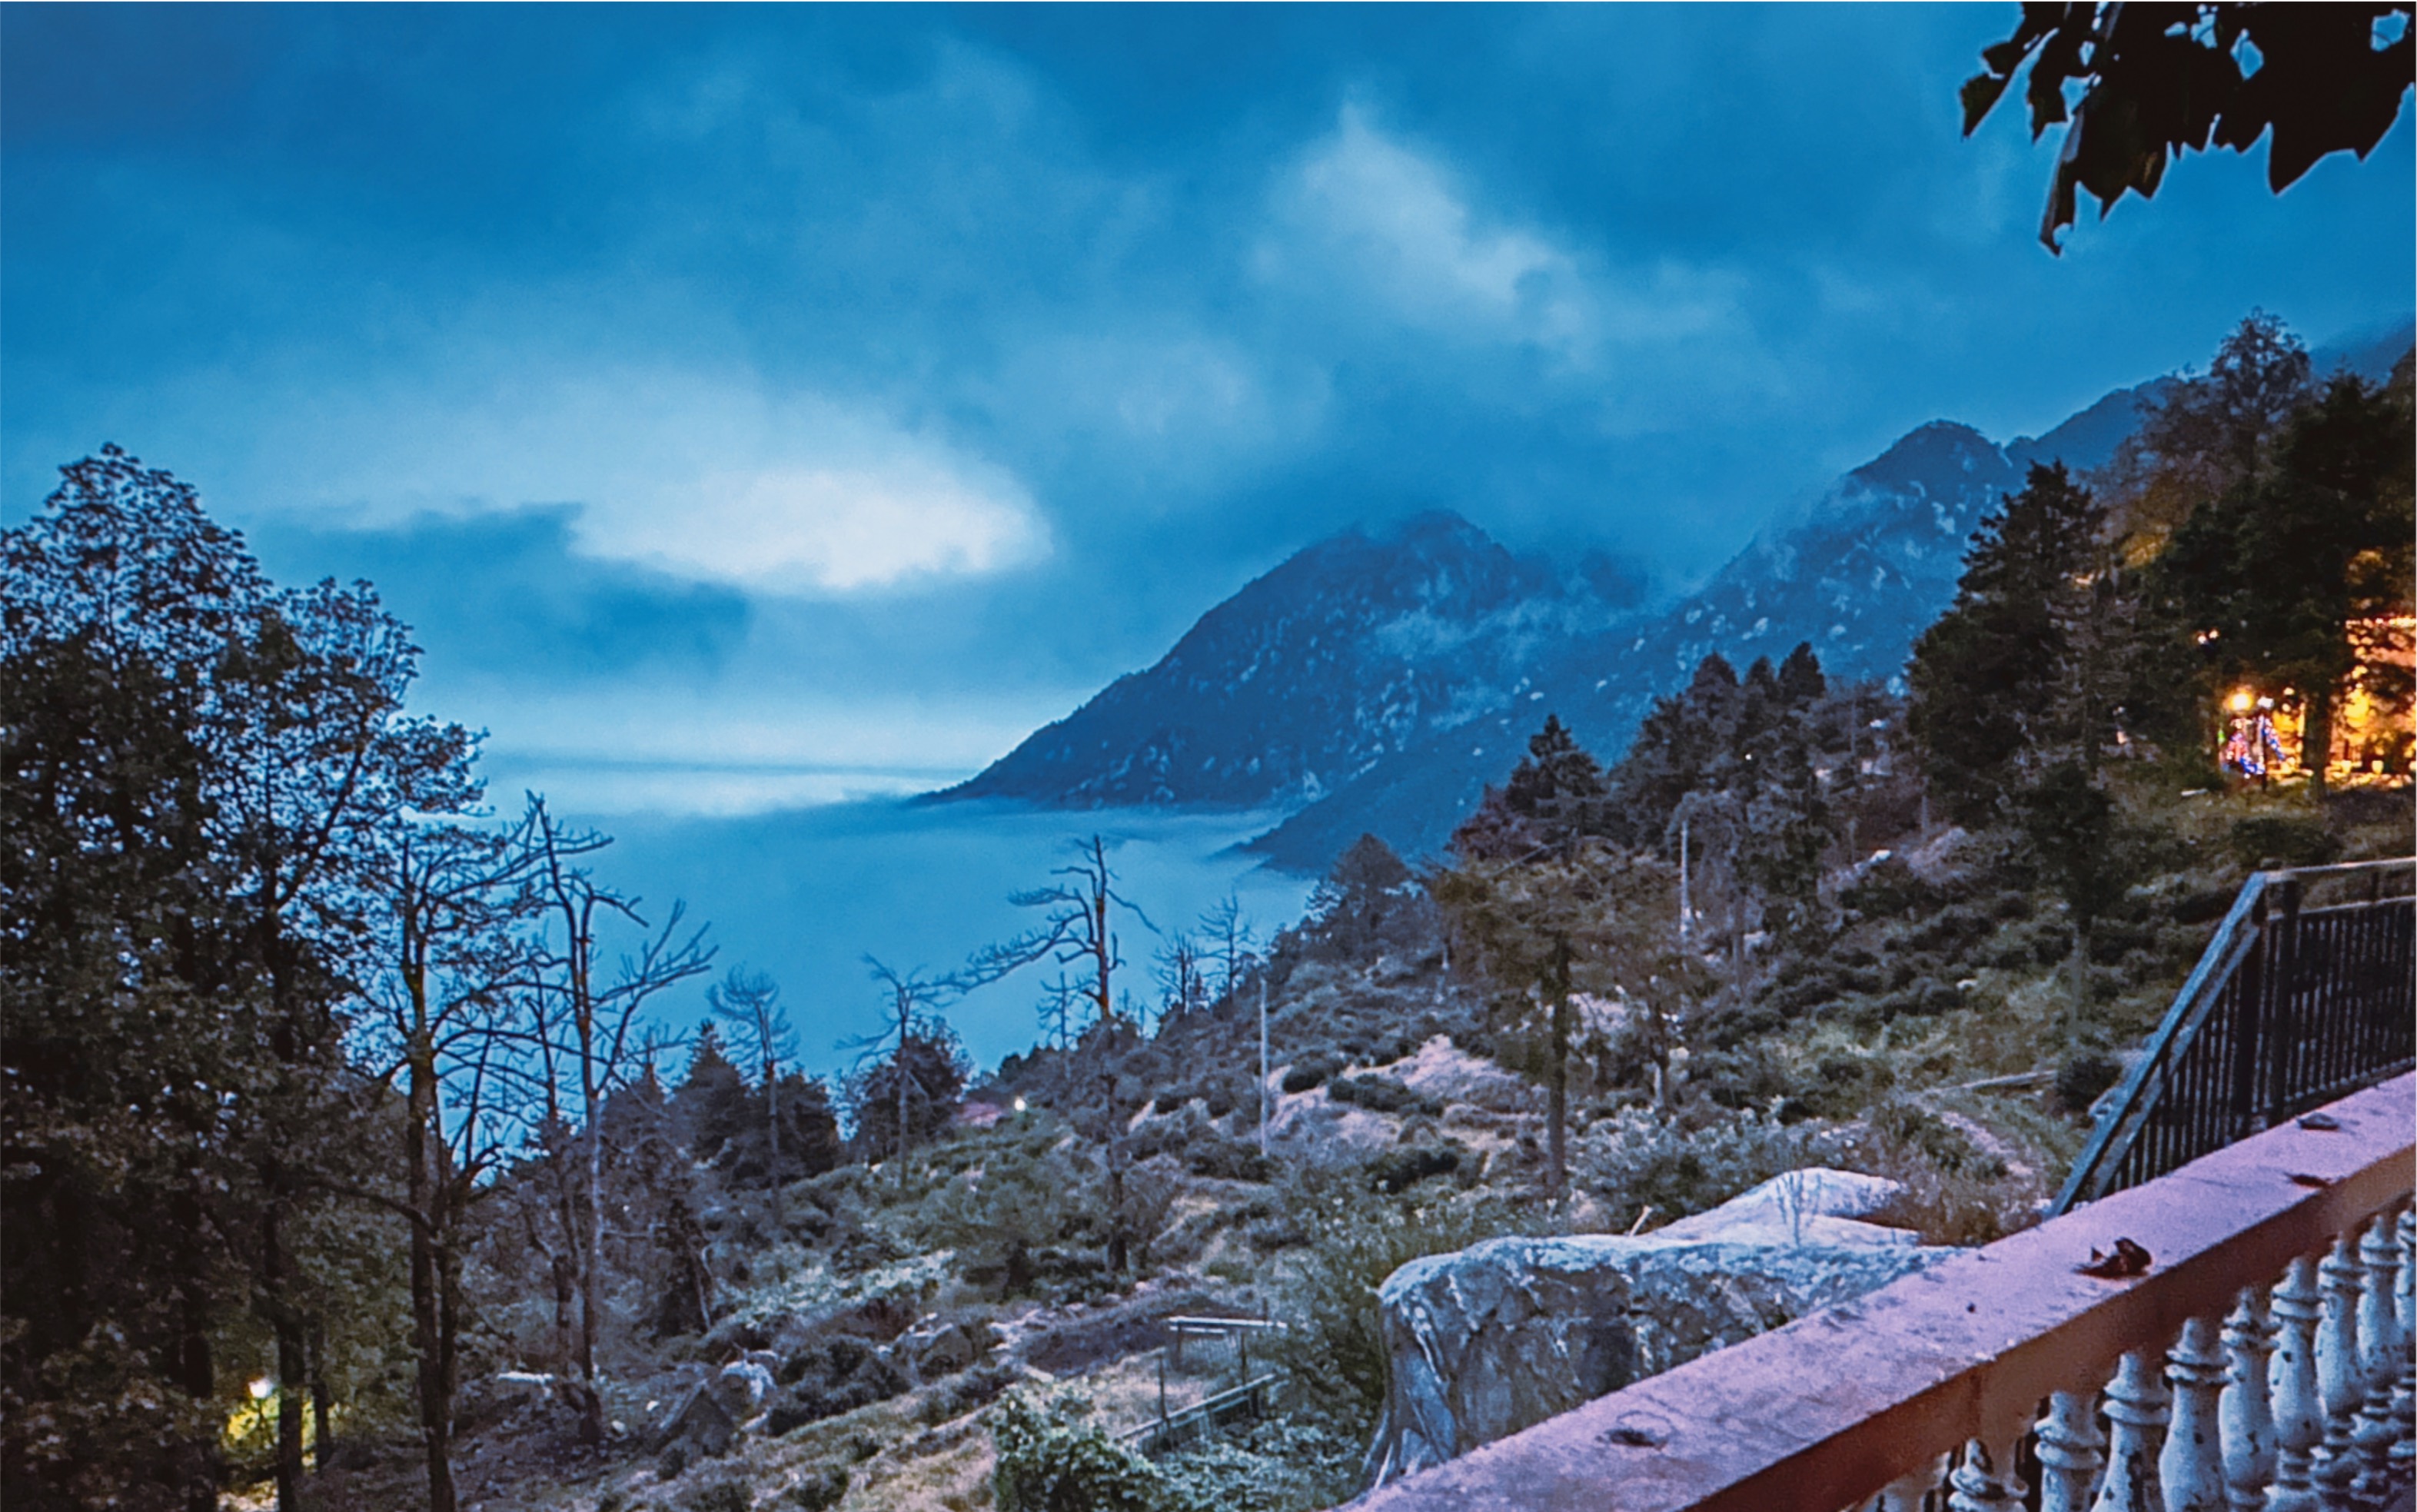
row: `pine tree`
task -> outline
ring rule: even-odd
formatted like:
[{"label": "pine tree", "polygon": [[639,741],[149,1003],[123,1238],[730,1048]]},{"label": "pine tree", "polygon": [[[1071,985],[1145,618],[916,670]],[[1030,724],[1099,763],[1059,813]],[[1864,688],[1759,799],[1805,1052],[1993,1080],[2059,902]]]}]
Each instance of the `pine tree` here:
[{"label": "pine tree", "polygon": [[1909,729],[1922,748],[1931,787],[1963,823],[1985,824],[2002,815],[2003,800],[2049,765],[2090,745],[2089,731],[2104,725],[2105,709],[2079,709],[2070,690],[2081,687],[2073,626],[2085,611],[2087,592],[2107,566],[2100,544],[2104,509],[2059,466],[2031,468],[2025,489],[1983,521],[1969,551],[1954,604],[1918,639],[1908,669]]}]

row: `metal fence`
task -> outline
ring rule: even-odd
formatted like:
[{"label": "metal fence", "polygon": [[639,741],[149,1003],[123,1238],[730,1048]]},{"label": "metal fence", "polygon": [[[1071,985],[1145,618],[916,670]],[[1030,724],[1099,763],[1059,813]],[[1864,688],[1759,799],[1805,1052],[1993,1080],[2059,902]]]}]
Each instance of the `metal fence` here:
[{"label": "metal fence", "polygon": [[2201,1156],[2417,1066],[2417,857],[2257,873],[2246,884],[2112,1102],[2051,1210],[2053,1214],[2165,1174]]}]

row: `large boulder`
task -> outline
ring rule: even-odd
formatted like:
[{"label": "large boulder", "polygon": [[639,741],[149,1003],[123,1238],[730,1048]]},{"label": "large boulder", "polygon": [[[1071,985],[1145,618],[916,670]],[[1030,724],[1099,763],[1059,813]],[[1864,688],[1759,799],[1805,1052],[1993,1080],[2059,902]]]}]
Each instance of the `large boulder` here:
[{"label": "large boulder", "polygon": [[1499,1239],[1411,1263],[1393,1273],[1378,1290],[1382,1331],[1391,1358],[1387,1400],[1366,1466],[1373,1484],[1437,1464],[1706,1353],[1856,1297],[1958,1252],[1920,1246],[1911,1233],[1860,1220],[1895,1193],[1895,1183],[1840,1172],[1808,1170],[1776,1178],[1708,1213],[1649,1234]]}]

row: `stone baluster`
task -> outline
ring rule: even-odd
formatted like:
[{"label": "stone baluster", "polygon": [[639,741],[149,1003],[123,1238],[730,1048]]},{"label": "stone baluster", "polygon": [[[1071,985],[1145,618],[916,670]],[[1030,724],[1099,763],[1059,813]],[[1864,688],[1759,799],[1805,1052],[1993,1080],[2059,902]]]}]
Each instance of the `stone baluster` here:
[{"label": "stone baluster", "polygon": [[2317,1338],[2318,1387],[2323,1425],[2322,1438],[2316,1447],[2311,1473],[2320,1506],[2327,1512],[2359,1512],[2353,1487],[2360,1467],[2353,1441],[2358,1411],[2364,1398],[2357,1341],[2357,1311],[2361,1295],[2361,1267],[2356,1251],[2358,1234],[2354,1229],[2340,1235],[2318,1267],[2322,1304]]},{"label": "stone baluster", "polygon": [[1874,1505],[1873,1512],[1922,1512],[1928,1494],[1938,1488],[1947,1472],[1949,1456],[1941,1454],[1919,1470],[1911,1472],[1893,1482],[1883,1490]]},{"label": "stone baluster", "polygon": [[2036,1427],[2038,1455],[2042,1468],[2042,1512],[2086,1512],[2105,1461],[2106,1440],[2097,1424],[2097,1397],[2100,1382],[2093,1381],[2081,1389],[2052,1393],[2047,1413]]},{"label": "stone baluster", "polygon": [[2316,1359],[2321,1300],[2316,1256],[2295,1258],[2273,1295],[2272,1310],[2276,1323],[2276,1351],[2271,1366],[2276,1451],[2274,1480],[2267,1500],[2268,1512],[2316,1512],[2317,1503],[2312,1481],[2313,1456],[2323,1433]]},{"label": "stone baluster", "polygon": [[2162,1431],[2168,1420],[2168,1395],[2160,1378],[2158,1351],[2143,1349],[2124,1353],[2106,1393],[2105,1413],[2111,1426],[2108,1463],[2090,1512],[2154,1512],[2163,1505],[2158,1478],[2157,1458]]},{"label": "stone baluster", "polygon": [[1951,1512],[2003,1512],[2023,1507],[2027,1488],[2016,1472],[2015,1457],[2028,1425],[2018,1423],[2010,1428],[1968,1440],[1963,1463],[1955,1469],[1949,1482],[1953,1489],[1947,1504]]},{"label": "stone baluster", "polygon": [[2265,1489],[2274,1479],[2277,1449],[2275,1428],[2270,1399],[2270,1357],[2273,1352],[2273,1334],[2265,1288],[2243,1288],[2225,1323],[2223,1337],[2228,1369],[2218,1410],[2229,1505],[2239,1512],[2258,1512],[2266,1504]]},{"label": "stone baluster", "polygon": [[2395,1229],[2401,1256],[2395,1298],[2403,1348],[2391,1398],[2395,1438],[2391,1452],[2394,1478],[2404,1485],[2417,1478],[2417,1206],[2403,1204]]},{"label": "stone baluster", "polygon": [[2227,1379],[2227,1359],[2220,1346],[2220,1320],[2208,1316],[2187,1320],[2167,1356],[2166,1378],[2172,1388],[2171,1418],[2157,1462],[2165,1512],[2223,1512],[2228,1502],[2224,1459],[2219,1435],[2219,1399]]},{"label": "stone baluster", "polygon": [[2360,1502],[2380,1506],[2390,1488],[2391,1452],[2398,1436],[2393,1411],[2393,1392],[2408,1352],[2408,1339],[2400,1326],[2394,1297],[2400,1263],[2396,1205],[2366,1224],[2359,1247],[2362,1285],[2358,1307],[2359,1365],[2364,1390],[2352,1437],[2361,1464],[2355,1490]]}]

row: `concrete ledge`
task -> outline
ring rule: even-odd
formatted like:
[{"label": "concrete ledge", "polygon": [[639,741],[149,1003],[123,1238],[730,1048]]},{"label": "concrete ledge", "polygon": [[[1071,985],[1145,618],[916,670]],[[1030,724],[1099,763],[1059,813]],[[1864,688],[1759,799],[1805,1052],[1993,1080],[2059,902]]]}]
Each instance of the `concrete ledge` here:
[{"label": "concrete ledge", "polygon": [[[1596,1511],[1837,1512],[1972,1437],[2000,1436],[2031,1420],[2048,1392],[2099,1383],[2124,1349],[2167,1342],[2189,1317],[2222,1314],[2240,1287],[2277,1280],[2286,1265],[2417,1187],[2417,1074],[2346,1097],[2326,1109],[2339,1128],[2316,1131],[2290,1122],[2210,1155],[2159,1180],[2131,1188],[1834,1308],[1687,1364],[1373,1493],[1359,1504],[1372,1512],[1534,1508]],[[2154,1259],[2146,1275],[2116,1281],[2079,1275],[2075,1268],[2121,1236],[2145,1247]]]}]

